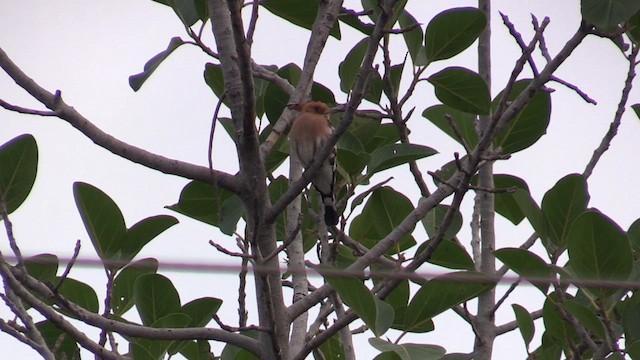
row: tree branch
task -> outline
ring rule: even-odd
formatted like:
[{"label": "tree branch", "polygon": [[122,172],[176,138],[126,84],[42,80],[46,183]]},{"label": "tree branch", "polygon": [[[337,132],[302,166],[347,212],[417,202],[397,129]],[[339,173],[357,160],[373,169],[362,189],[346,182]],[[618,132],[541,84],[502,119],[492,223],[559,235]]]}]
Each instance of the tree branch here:
[{"label": "tree branch", "polygon": [[223,188],[237,194],[240,190],[235,176],[219,171],[215,171],[213,180],[207,167],[194,165],[189,163],[164,157],[131,145],[124,142],[104,132],[79,113],[75,109],[64,102],[59,95],[53,94],[40,86],[13,63],[4,51],[0,47],[0,66],[16,83],[53,112],[60,118],[66,121],[99,146],[121,157],[144,166],[164,173],[209,183],[216,183]]}]

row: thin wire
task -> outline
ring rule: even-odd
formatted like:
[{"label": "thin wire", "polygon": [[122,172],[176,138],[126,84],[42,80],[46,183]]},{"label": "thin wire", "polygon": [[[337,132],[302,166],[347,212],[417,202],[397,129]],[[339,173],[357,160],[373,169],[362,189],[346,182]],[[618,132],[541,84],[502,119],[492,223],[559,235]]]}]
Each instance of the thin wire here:
[{"label": "thin wire", "polygon": [[[527,277],[507,274],[502,276],[491,277],[475,272],[438,270],[422,270],[410,272],[406,272],[395,270],[371,270],[363,271],[359,270],[351,271],[345,269],[329,268],[320,269],[311,267],[298,270],[282,266],[278,269],[282,273],[296,271],[306,271],[308,276],[320,277],[324,275],[349,277],[362,279],[371,277],[394,278],[423,281],[436,278],[444,282],[494,285],[501,284],[512,284],[524,279],[523,285],[545,285],[549,284],[564,285],[572,285],[580,287],[589,287],[632,290],[640,290],[640,282],[628,280],[571,279],[564,277]],[[163,271],[226,273],[235,274],[242,270],[240,265],[228,263],[163,261],[159,263],[158,268]],[[92,258],[77,258],[74,266],[89,268],[100,268],[104,267],[102,259]],[[252,273],[266,273],[273,270],[264,269],[253,266],[248,271]],[[8,254],[5,259],[11,262],[17,262],[17,257]],[[65,264],[71,261],[71,258],[58,258],[59,264]],[[109,260],[108,265],[126,265],[126,263]],[[141,268],[145,265],[136,264]],[[44,261],[38,264],[47,264]],[[29,258],[24,259],[29,263]]]}]

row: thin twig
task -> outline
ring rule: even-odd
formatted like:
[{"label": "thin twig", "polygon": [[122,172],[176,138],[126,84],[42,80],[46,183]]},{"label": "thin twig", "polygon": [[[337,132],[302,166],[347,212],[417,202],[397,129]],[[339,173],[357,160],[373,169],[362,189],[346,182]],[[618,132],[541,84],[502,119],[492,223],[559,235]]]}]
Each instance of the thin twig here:
[{"label": "thin twig", "polygon": [[267,261],[271,260],[284,250],[294,241],[295,241],[297,236],[301,229],[302,219],[302,214],[300,213],[299,219],[297,224],[296,226],[290,234],[288,238],[279,246],[274,251],[274,252],[265,257],[264,260]]},{"label": "thin twig", "polygon": [[243,253],[235,252],[229,250],[222,246],[222,245],[218,244],[212,240],[209,240],[209,244],[215,248],[220,252],[226,255],[228,255],[234,257],[245,258],[252,259],[255,257],[251,255]]},{"label": "thin twig", "polygon": [[551,76],[551,80],[560,84],[561,84],[577,93],[585,102],[595,105],[597,105],[597,101],[589,97],[590,96],[583,91],[577,86],[566,81],[555,76]]},{"label": "thin twig", "polygon": [[1,99],[0,100],[0,107],[2,107],[8,110],[13,111],[19,113],[32,115],[45,116],[58,116],[54,113],[56,112],[38,110],[26,108],[11,104]]},{"label": "thin twig", "polygon": [[73,254],[70,260],[67,264],[63,273],[60,277],[58,283],[54,286],[52,290],[54,293],[58,291],[63,282],[65,281],[69,274],[78,257],[81,247],[81,241],[77,239]]},{"label": "thin twig", "polygon": [[496,303],[494,307],[491,311],[491,314],[495,314],[495,313],[508,297],[516,288],[520,283],[520,280],[516,281],[517,282],[512,283],[510,287]]},{"label": "thin twig", "polygon": [[467,155],[471,153],[471,149],[464,138],[453,118],[450,114],[445,114],[444,116],[447,121],[447,122],[453,131],[457,139],[463,146]]},{"label": "thin twig", "polygon": [[229,326],[223,323],[216,313],[212,316],[214,320],[220,327],[223,330],[234,333],[239,332],[243,332],[252,330],[264,332],[269,332],[272,330],[258,326],[254,325],[250,325],[245,327],[235,327]]},{"label": "thin twig", "polygon": [[[542,36],[539,40],[539,48],[544,58],[545,58],[547,62],[551,62],[552,58],[550,54],[546,45],[546,41],[544,37]],[[539,22],[537,18],[534,14],[531,14],[534,32],[538,32],[540,27]]]},{"label": "thin twig", "polygon": [[585,179],[589,178],[598,162],[605,151],[607,151],[613,139],[616,135],[621,122],[622,116],[624,114],[629,95],[633,85],[633,80],[636,76],[635,67],[635,63],[640,47],[635,44],[628,59],[629,63],[628,71],[618,106],[614,116],[614,118],[609,127],[609,129],[603,138],[599,146],[595,149],[593,154],[582,175]]}]

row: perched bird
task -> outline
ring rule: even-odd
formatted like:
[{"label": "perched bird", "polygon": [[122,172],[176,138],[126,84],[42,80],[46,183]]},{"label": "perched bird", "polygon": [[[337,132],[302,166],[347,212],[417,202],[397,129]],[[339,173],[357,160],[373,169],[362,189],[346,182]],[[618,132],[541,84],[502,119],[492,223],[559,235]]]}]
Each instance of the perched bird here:
[{"label": "perched bird", "polygon": [[[287,106],[293,110],[299,111],[298,115],[294,120],[292,127],[289,133],[289,137],[291,152],[296,154],[301,163],[305,169],[309,168],[317,152],[321,151],[333,130],[328,115],[329,109],[325,103],[314,101],[309,101],[298,104],[291,104]],[[324,210],[325,223],[329,226],[333,226],[338,223],[338,219],[333,190],[335,178],[336,154],[336,148],[324,162],[313,178],[312,183],[316,190],[320,193],[325,211]]]}]

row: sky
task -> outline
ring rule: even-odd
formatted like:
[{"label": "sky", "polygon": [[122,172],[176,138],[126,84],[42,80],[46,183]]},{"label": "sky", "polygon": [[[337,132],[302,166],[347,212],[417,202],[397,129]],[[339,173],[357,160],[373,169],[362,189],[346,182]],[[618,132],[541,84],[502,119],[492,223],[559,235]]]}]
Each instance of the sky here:
[{"label": "sky", "polygon": [[[0,46],[28,75],[50,91],[61,90],[64,100],[106,132],[131,144],[168,157],[206,165],[210,121],[217,100],[201,78],[205,63],[210,60],[198,48],[185,46],[175,51],[137,93],[128,86],[128,76],[139,73],[147,60],[166,47],[172,36],[186,37],[181,23],[170,9],[150,0],[80,1],[0,0]],[[181,221],[143,249],[137,258],[154,257],[166,262],[236,263],[220,255],[207,243],[210,239],[233,248],[235,241],[209,227],[163,208],[174,203],[187,180],[146,169],[99,148],[63,120],[22,115],[0,110],[0,145],[25,132],[35,135],[40,155],[37,181],[26,203],[11,216],[18,242],[26,256],[47,252],[70,257],[77,239],[82,240],[81,258],[97,258],[75,207],[71,185],[78,180],[100,187],[118,203],[129,227],[142,218],[158,214],[171,214]],[[546,135],[532,147],[495,166],[495,172],[513,174],[526,180],[535,199],[540,202],[544,193],[566,174],[582,171],[612,121],[627,70],[625,59],[609,41],[589,36],[558,71],[557,76],[576,85],[598,102],[598,106],[587,104],[571,90],[552,83],[552,120]],[[637,186],[640,170],[634,157],[640,152],[640,122],[632,111],[626,111],[617,136],[589,179],[590,206],[600,209],[625,229],[640,216],[640,191]],[[528,42],[532,34],[530,14],[552,19],[545,35],[551,55],[556,53],[579,25],[579,1],[546,1],[526,2],[502,0],[493,2],[492,22],[493,96],[502,89],[520,52],[496,11],[506,14]],[[262,10],[252,53],[257,63],[283,65],[293,62],[301,66],[309,32],[291,25]],[[413,142],[434,147],[440,154],[418,162],[423,172],[437,169],[463,149],[420,116],[424,109],[438,102],[431,87],[423,81],[407,108],[417,107],[409,123]],[[160,272],[171,278],[179,290],[183,303],[200,296],[217,296],[224,300],[220,316],[229,323],[235,321],[237,303],[233,291],[224,291],[237,280],[237,274],[179,272],[160,268]],[[402,340],[443,345],[449,352],[471,352],[474,334],[456,315],[444,314],[436,318],[436,332],[406,337]],[[330,38],[314,79],[333,90],[339,102],[344,102],[347,96],[339,91],[338,63],[363,35],[342,25],[342,41]],[[474,1],[413,1],[406,8],[425,26],[434,15],[449,7],[476,6]],[[533,232],[526,222],[516,226],[498,217],[498,247],[517,246]],[[238,165],[230,154],[235,149],[221,128],[215,136],[214,167],[233,173]],[[372,183],[394,176],[390,185],[400,189],[416,204],[419,194],[405,165],[380,174]],[[16,105],[43,109],[4,74],[0,72],[0,98]],[[38,358],[34,351],[4,334],[0,335],[0,358]],[[518,332],[497,338],[493,358],[526,353]],[[102,297],[105,276],[100,269],[76,267],[70,276],[91,284]],[[473,47],[452,59],[429,67],[426,76],[448,66],[476,67],[476,51]],[[535,287],[520,286],[508,300],[526,305],[532,311],[543,302]],[[369,333],[356,336],[356,346],[363,359],[377,353],[366,343]],[[510,306],[503,306],[497,315],[499,325],[514,319]],[[404,58],[403,41],[399,36],[395,41],[395,63]],[[468,245],[470,213],[465,211],[465,225],[460,236]],[[628,105],[640,102],[639,92],[633,89]],[[0,249],[7,254],[8,247],[4,233],[0,238]],[[538,346],[542,324],[537,320],[537,338],[532,347]],[[467,196],[462,207],[470,209],[472,196]],[[356,7],[359,1],[346,1],[349,6]],[[7,309],[0,307],[0,314],[6,317]],[[366,102],[361,109],[375,108]],[[537,55],[539,69],[544,61]],[[278,173],[287,174],[285,166]],[[499,296],[506,287],[499,286]]]}]

